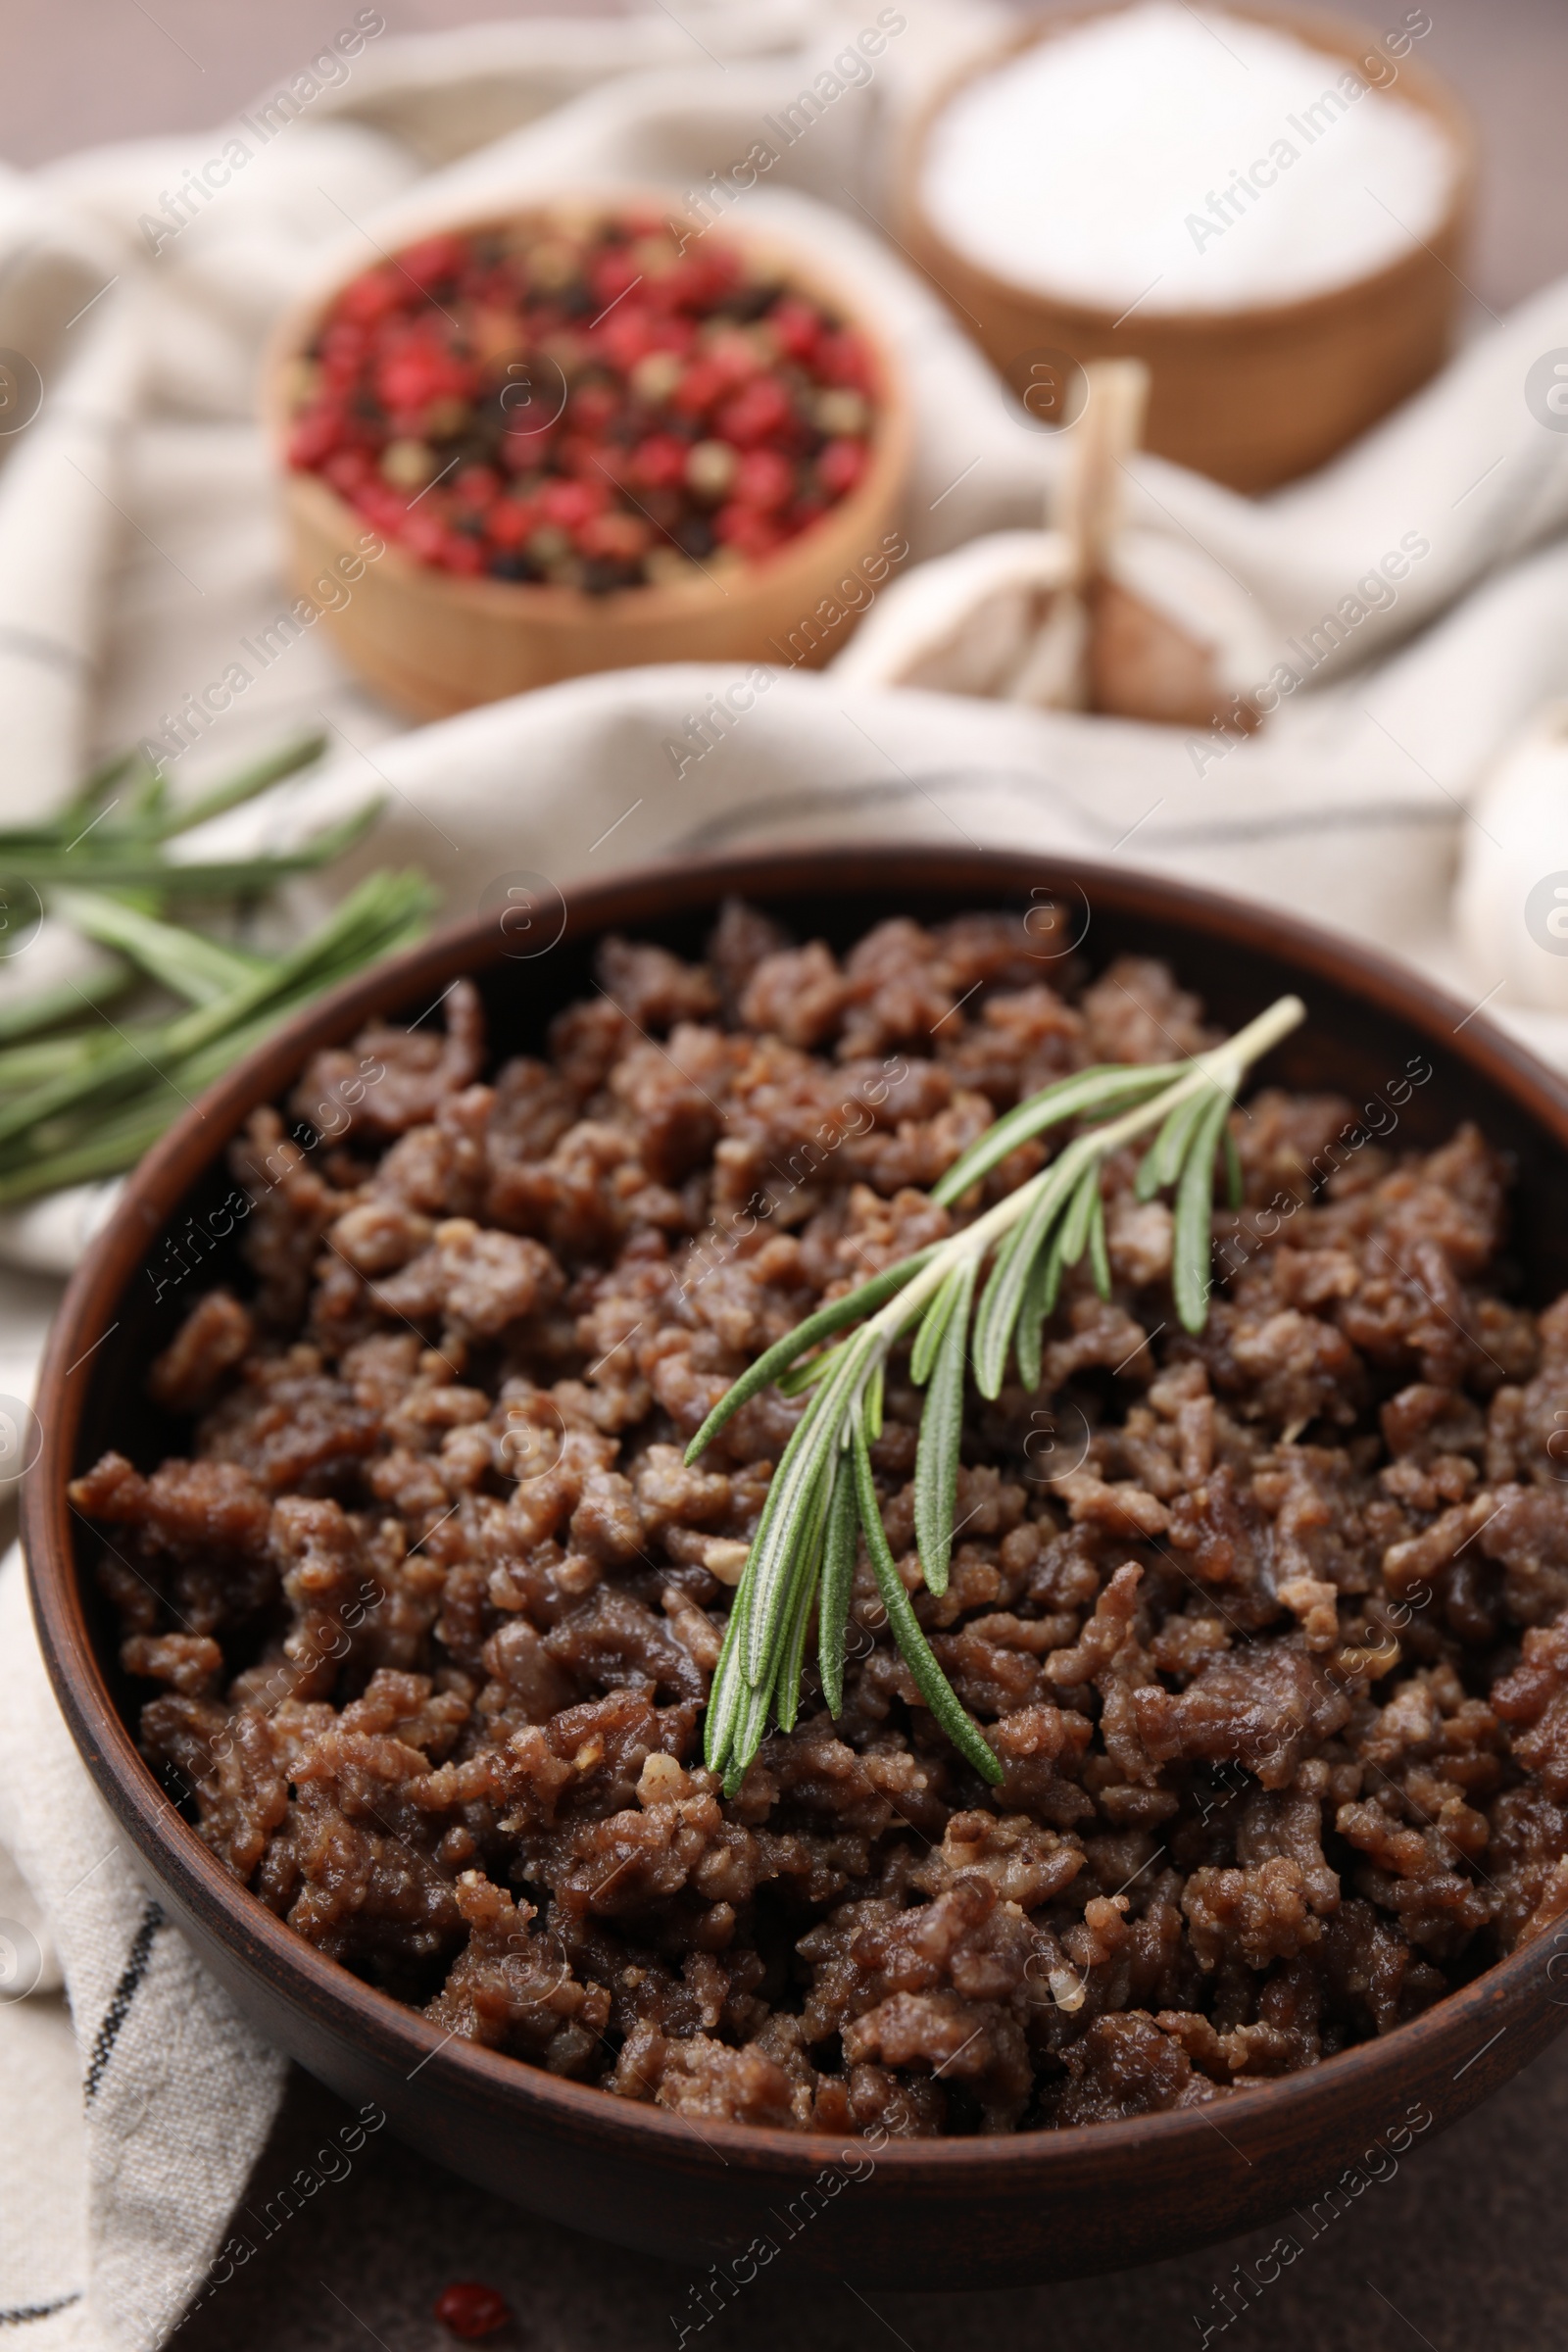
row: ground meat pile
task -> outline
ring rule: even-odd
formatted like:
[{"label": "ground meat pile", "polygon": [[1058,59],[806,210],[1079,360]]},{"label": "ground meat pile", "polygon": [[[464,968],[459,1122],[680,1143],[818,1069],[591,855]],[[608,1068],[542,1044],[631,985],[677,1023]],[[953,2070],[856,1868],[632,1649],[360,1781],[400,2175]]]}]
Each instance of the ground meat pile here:
[{"label": "ground meat pile", "polygon": [[596,991],[554,1021],[547,1058],[507,1058],[466,983],[449,993],[445,1034],[376,1027],[314,1063],[288,1106],[256,1114],[231,1162],[248,1200],[246,1280],[202,1298],[151,1373],[154,1397],[193,1423],[186,1455],[145,1470],[111,1452],[74,1490],[109,1536],[99,1575],[121,1617],[145,1753],[238,1880],[319,1949],[457,2034],[693,2120],[922,2135],[1060,2127],[1222,2099],[1397,2026],[1568,1909],[1568,1300],[1534,1314],[1494,1288],[1507,1171],[1472,1126],[1429,1153],[1403,1149],[1398,1110],[1430,1071],[1418,1061],[1372,1106],[1263,1090],[1233,1120],[1247,1205],[1214,1211],[1220,1285],[1200,1337],[1178,1328],[1169,1294],[1170,1211],[1134,1200],[1130,1158],[1107,1173],[1111,1299],[1073,1276],[1048,1329],[1041,1390],[971,1402],[950,1592],[923,1592],[911,1528],[917,1395],[895,1356],[875,1466],[888,1537],[939,1659],[1006,1767],[994,1791],[948,1745],[893,1644],[863,1551],[852,1610],[844,1714],[830,1720],[809,1669],[799,1728],[769,1740],[732,1801],[701,1766],[701,1717],[730,1596],[798,1403],[763,1392],[690,1469],[683,1447],[734,1376],[818,1303],[950,1229],[1042,1163],[1029,1144],[952,1213],[927,1189],[995,1115],[1061,1073],[1102,1059],[1171,1059],[1212,1041],[1200,1004],[1155,961],[1048,962],[1016,915],[881,923],[843,959],[732,904],[696,966],[649,944],[604,942]]}]

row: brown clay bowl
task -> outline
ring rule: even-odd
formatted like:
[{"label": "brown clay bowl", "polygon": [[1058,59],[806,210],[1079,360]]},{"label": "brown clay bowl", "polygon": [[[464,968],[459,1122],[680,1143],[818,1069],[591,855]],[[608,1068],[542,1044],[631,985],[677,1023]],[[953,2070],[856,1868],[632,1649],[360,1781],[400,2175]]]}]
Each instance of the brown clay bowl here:
[{"label": "brown clay bowl", "polygon": [[[692,2124],[457,2040],[322,1956],[239,1886],[168,1801],[134,1747],[112,1629],[91,1576],[96,1537],[69,1508],[66,1482],[112,1444],[149,1465],[183,1440],[143,1398],[144,1366],[190,1301],[176,1287],[158,1301],[145,1270],[161,1236],[192,1216],[211,1235],[226,1142],[252,1107],[279,1098],[316,1049],[348,1039],[370,1015],[423,1015],[457,974],[476,977],[504,1053],[538,1048],[547,1018],[584,986],[595,938],[613,927],[692,952],[724,895],[737,891],[842,947],[885,914],[936,917],[978,906],[1037,907],[1043,891],[1085,915],[1091,962],[1127,950],[1166,956],[1230,1027],[1289,988],[1306,998],[1309,1022],[1270,1058],[1265,1075],[1297,1087],[1341,1089],[1358,1102],[1423,1054],[1434,1075],[1409,1098],[1401,1142],[1433,1144],[1469,1116],[1517,1160],[1514,1248],[1529,1298],[1542,1303],[1568,1286],[1568,1087],[1478,1016],[1372,954],[1289,919],[1188,887],[1051,856],[865,848],[729,858],[573,888],[558,946],[516,962],[495,918],[470,920],[333,993],[240,1064],[146,1157],[74,1281],[54,1327],[39,1393],[43,1450],[24,1491],[24,1529],[37,1619],[55,1689],[96,1787],[162,1900],[215,1974],[270,2038],[352,2102],[377,2101],[395,2131],[439,2162],[525,2206],[645,2251],[704,2267],[737,2258],[765,2235],[810,2269],[870,2283],[954,2289],[1059,2278],[1126,2267],[1227,2237],[1321,2197],[1383,2132],[1453,2123],[1568,2025],[1568,1969],[1544,1941],[1524,1947],[1395,2033],[1226,2102],[1221,2127],[1199,2109],[1060,2132],[864,2146],[757,2128]],[[196,1278],[202,1286],[239,1270],[220,1242]]]},{"label": "brown clay bowl", "polygon": [[[898,172],[899,232],[912,255],[1009,380],[1034,357],[1059,380],[1062,361],[1142,358],[1152,369],[1146,442],[1150,450],[1247,493],[1262,492],[1320,466],[1428,380],[1446,358],[1462,280],[1457,276],[1474,208],[1477,148],[1471,120],[1454,93],[1412,53],[1397,61],[1393,92],[1433,116],[1453,149],[1454,172],[1446,213],[1434,233],[1375,272],[1308,297],[1239,309],[1172,313],[1104,309],[1008,282],[958,249],[929,216],[920,197],[922,156],[932,124],[958,89],[1017,54],[1104,11],[1079,7],[1033,20],[941,84],[910,127]],[[1370,79],[1361,63],[1378,49],[1377,35],[1348,19],[1226,0],[1226,12],[1277,26]],[[1031,389],[1027,364],[1014,387],[1020,396]],[[1057,379],[1054,397],[1068,399]]]},{"label": "brown clay bowl", "polygon": [[[390,540],[379,559],[363,561],[368,521],[318,474],[288,469],[283,459],[293,374],[328,304],[358,270],[288,314],[276,331],[263,368],[263,420],[279,473],[291,580],[301,595],[320,607],[341,658],[378,691],[415,717],[433,718],[589,671],[687,661],[820,665],[850,635],[855,617],[848,610],[832,633],[803,631],[822,600],[869,562],[885,576],[910,458],[912,431],[903,373],[885,339],[825,267],[792,241],[725,221],[712,232],[828,305],[865,337],[877,361],[876,421],[867,467],[857,486],[814,523],[762,562],[594,597],[574,588],[456,575],[427,564]],[[541,219],[554,208],[517,206],[508,216],[443,220],[440,227],[465,231]],[[596,208],[613,214],[639,201],[623,192]],[[346,602],[337,580],[354,582]],[[659,212],[679,208],[648,199]]]}]

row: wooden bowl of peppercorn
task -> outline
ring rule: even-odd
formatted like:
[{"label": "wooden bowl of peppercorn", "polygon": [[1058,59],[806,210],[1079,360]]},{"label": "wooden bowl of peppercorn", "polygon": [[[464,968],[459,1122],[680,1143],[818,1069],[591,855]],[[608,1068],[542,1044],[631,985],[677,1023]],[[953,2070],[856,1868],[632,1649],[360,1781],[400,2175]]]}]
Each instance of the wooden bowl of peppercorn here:
[{"label": "wooden bowl of peppercorn", "polygon": [[888,345],[811,258],[768,235],[696,224],[654,199],[621,195],[542,205],[441,229],[316,296],[282,323],[265,371],[264,416],[282,475],[294,582],[317,605],[321,577],[341,578],[348,594],[324,615],[346,662],[402,709],[428,719],[584,672],[682,660],[813,665],[845,640],[854,617],[835,600],[831,632],[818,610],[848,574],[883,578],[907,548],[895,523],[910,453],[908,406]]}]

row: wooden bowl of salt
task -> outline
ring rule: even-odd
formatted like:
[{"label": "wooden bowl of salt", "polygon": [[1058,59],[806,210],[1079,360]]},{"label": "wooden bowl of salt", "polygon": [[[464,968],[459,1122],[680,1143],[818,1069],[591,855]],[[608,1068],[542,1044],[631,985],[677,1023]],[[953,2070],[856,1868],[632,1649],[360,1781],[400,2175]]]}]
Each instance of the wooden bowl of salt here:
[{"label": "wooden bowl of salt", "polygon": [[1416,10],[1381,38],[1347,21],[1241,5],[1202,15],[1172,0],[1131,0],[1131,5],[1037,18],[941,85],[912,125],[900,166],[900,236],[1039,421],[1062,422],[1076,370],[1092,360],[1141,358],[1152,371],[1148,447],[1238,489],[1257,493],[1316,468],[1420,386],[1444,362],[1452,329],[1476,178],[1475,136],[1463,106],[1413,51],[1431,21]]}]

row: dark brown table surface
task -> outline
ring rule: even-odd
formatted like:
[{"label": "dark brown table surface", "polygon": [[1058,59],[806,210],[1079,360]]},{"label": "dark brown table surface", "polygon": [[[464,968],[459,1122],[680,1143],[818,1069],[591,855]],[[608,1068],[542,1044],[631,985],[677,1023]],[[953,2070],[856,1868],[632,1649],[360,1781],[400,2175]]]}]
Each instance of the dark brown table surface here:
[{"label": "dark brown table surface", "polygon": [[[1232,2266],[1250,2271],[1278,2235],[1270,2230],[1175,2261],[1097,2280],[958,2296],[857,2290],[844,2280],[812,2279],[784,2252],[706,2328],[685,2336],[685,2352],[976,2352],[1009,2340],[1026,2352],[1200,2352],[1207,2325],[1210,2352],[1548,2352],[1568,2339],[1568,2242],[1562,2225],[1564,2156],[1568,2156],[1568,2038],[1444,2138],[1414,2142],[1391,2175],[1387,2156],[1369,2167],[1385,2173],[1331,2222],[1324,2211],[1294,2225],[1305,2251],[1238,2311]],[[602,2244],[514,2211],[379,2136],[264,2241],[267,2205],[349,2117],[330,2095],[297,2077],[247,2201],[259,2251],[179,2333],[181,2352],[450,2352],[454,2341],[430,2317],[435,2298],[450,2280],[475,2278],[500,2289],[518,2323],[484,2341],[499,2352],[678,2352],[697,2275]],[[1213,2291],[1230,2282],[1227,2327]]]},{"label": "dark brown table surface", "polygon": [[[687,2352],[859,2352],[896,2343],[912,2352],[987,2346],[1011,2333],[1028,2352],[1128,2352],[1208,2344],[1236,2352],[1530,2352],[1568,2341],[1568,2237],[1561,2221],[1568,2151],[1568,2040],[1446,2138],[1413,2144],[1395,2177],[1372,2186],[1226,2327],[1214,2293],[1268,2250],[1273,2231],[1136,2273],[1064,2286],[951,2297],[879,2291],[864,2299],[847,2282],[813,2280],[783,2257],[708,2328],[686,2335]],[[456,2342],[430,2316],[435,2295],[453,2278],[479,2278],[503,2290],[519,2324],[486,2341],[502,2352],[675,2352],[691,2315],[691,2275],[518,2214],[380,2136],[288,2221],[180,2332],[183,2352],[342,2352],[379,2342],[385,2352],[435,2352]],[[87,144],[208,126],[296,67],[340,20],[318,0],[55,0],[46,8],[1,0],[0,158],[24,169]],[[1480,124],[1485,162],[1479,233],[1466,280],[1478,302],[1499,313],[1568,269],[1568,7],[1560,0],[1429,0],[1433,26],[1419,53],[1462,91]],[[297,2075],[247,2202],[259,2215],[348,2116],[328,2094]],[[391,31],[558,12],[512,0],[379,0]],[[1383,13],[1356,10],[1376,31],[1399,24],[1406,11],[1392,0]],[[560,14],[620,13],[560,0]]]}]

